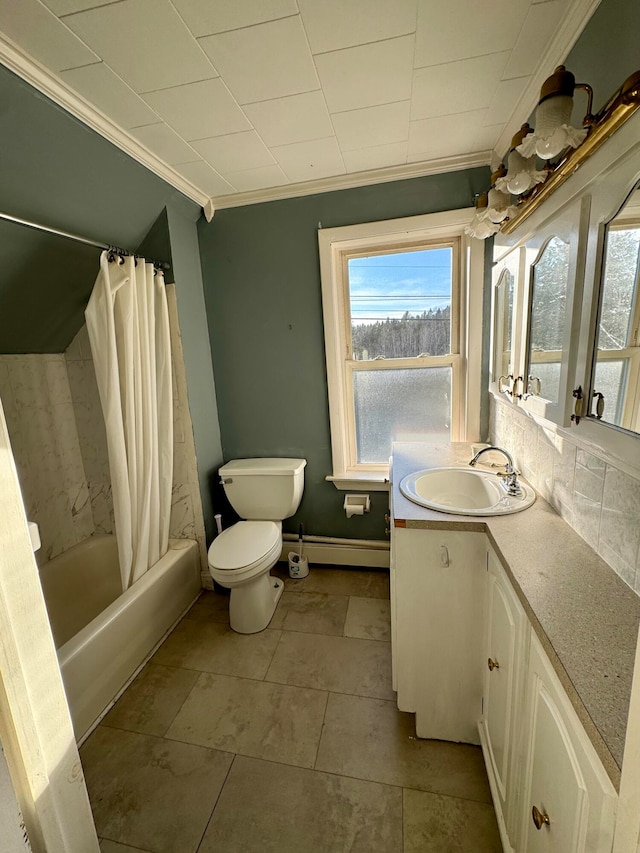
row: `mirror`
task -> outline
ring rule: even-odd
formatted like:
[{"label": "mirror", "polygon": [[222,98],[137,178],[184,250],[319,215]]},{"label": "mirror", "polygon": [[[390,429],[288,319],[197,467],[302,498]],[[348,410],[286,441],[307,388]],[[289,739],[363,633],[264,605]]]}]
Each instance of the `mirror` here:
[{"label": "mirror", "polygon": [[569,280],[570,244],[557,236],[553,236],[544,246],[532,268],[530,321],[525,393],[530,396],[538,396],[553,403],[559,403],[561,366]]},{"label": "mirror", "polygon": [[640,185],[636,185],[620,212],[608,223],[605,241],[595,355],[591,414],[598,419],[634,432],[640,432],[640,341],[639,337],[640,315],[639,281],[640,223]]},{"label": "mirror", "polygon": [[[495,288],[495,309],[494,313],[495,321],[494,336],[493,369],[494,373],[493,380],[497,382],[505,382],[507,377],[513,373],[511,364],[512,356],[513,308],[515,280],[512,272],[508,269],[504,269],[501,273]],[[498,390],[504,390],[501,386]]]}]

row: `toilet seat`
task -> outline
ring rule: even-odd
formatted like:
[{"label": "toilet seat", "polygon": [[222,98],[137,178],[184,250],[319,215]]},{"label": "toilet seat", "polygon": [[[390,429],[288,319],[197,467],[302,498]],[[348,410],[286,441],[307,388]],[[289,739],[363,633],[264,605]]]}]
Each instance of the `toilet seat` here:
[{"label": "toilet seat", "polygon": [[249,575],[258,570],[281,551],[281,527],[272,521],[240,521],[223,531],[212,543],[208,551],[208,562],[211,570],[219,572],[230,580],[242,575]]}]

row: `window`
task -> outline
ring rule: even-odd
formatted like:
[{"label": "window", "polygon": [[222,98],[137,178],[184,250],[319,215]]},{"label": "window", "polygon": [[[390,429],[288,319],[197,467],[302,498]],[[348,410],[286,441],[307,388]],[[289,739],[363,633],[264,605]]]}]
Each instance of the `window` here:
[{"label": "window", "polygon": [[[384,483],[393,440],[445,442],[477,438],[479,414],[483,244],[476,240],[470,263],[471,248],[462,232],[470,211],[458,211],[359,226],[319,231],[333,460],[333,479],[338,487],[353,487],[355,481]],[[466,353],[470,341],[465,318],[470,315],[468,273],[472,265],[477,284],[474,289],[475,351],[472,394],[469,389]]]}]

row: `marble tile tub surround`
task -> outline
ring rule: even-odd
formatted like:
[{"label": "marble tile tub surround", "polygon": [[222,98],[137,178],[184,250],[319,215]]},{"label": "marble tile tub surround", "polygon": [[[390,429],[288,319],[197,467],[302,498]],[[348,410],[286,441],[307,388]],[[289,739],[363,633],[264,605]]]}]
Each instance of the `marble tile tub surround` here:
[{"label": "marble tile tub surround", "polygon": [[404,476],[421,469],[446,465],[466,465],[472,455],[471,444],[432,445],[406,442],[394,444],[392,474],[394,521],[402,520],[408,528],[431,530],[439,529],[484,531],[502,563],[542,645],[614,785],[619,786],[640,616],[640,599],[585,541],[579,537],[544,499],[540,498],[526,511],[501,517],[469,517],[436,512],[416,505],[402,495],[398,486]]},{"label": "marble tile tub surround", "polygon": [[36,355],[0,355],[0,395],[7,422],[27,516],[39,525],[42,548],[37,555],[38,561],[46,561],[93,534],[95,526],[65,358],[64,354],[40,354]]},{"label": "marble tile tub surround", "polygon": [[[51,559],[94,533],[114,533],[113,506],[105,429],[86,326],[83,326],[64,354],[0,355],[0,396],[7,421],[28,519],[38,522],[43,546],[37,555],[38,563]],[[174,401],[174,468],[170,533],[171,538],[195,538],[199,542],[203,579],[212,585],[207,569],[205,536],[181,343],[177,317],[174,285],[167,285],[172,343],[172,370]]]},{"label": "marble tile tub surround", "polygon": [[572,440],[571,432],[543,426],[508,402],[497,399],[491,395],[490,433],[492,442],[510,451],[523,475],[560,515],[636,593],[640,595],[640,480],[620,465],[595,455]]},{"label": "marble tile tub surround", "polygon": [[[391,688],[389,573],[313,567],[307,579],[291,580],[283,566],[275,570],[285,582],[285,591],[268,630],[254,635],[237,635],[228,628],[228,596],[206,591],[83,746],[81,756],[103,853],[121,851],[258,853],[269,849],[287,853],[321,853],[348,850],[358,853],[470,851],[496,853],[502,849],[479,747],[415,739],[413,715],[398,711]],[[352,668],[342,666],[350,658],[357,663]]]}]

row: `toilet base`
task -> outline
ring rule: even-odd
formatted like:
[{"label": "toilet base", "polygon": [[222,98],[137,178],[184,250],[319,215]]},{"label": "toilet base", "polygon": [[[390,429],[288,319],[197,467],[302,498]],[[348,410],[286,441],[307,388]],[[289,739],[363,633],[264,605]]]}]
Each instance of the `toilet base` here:
[{"label": "toilet base", "polygon": [[284,582],[265,572],[253,581],[232,588],[229,604],[229,611],[230,627],[236,632],[246,634],[256,633],[265,629],[272,619],[275,609],[284,589]]}]

